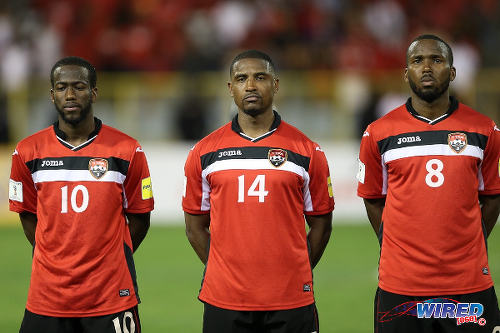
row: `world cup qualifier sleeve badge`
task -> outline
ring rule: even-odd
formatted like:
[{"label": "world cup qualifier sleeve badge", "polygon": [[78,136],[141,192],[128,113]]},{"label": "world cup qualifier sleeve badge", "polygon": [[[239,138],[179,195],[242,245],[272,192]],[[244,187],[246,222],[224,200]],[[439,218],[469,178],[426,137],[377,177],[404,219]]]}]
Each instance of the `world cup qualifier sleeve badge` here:
[{"label": "world cup qualifier sleeve badge", "polygon": [[270,149],[268,153],[268,159],[271,164],[276,167],[279,167],[284,164],[287,160],[287,153],[285,150],[281,149]]},{"label": "world cup qualifier sleeve badge", "polygon": [[452,133],[448,134],[448,144],[451,149],[458,154],[460,153],[466,148],[467,144],[467,138],[466,134],[458,132],[454,132],[456,133]]},{"label": "world cup qualifier sleeve badge", "polygon": [[104,176],[108,169],[108,162],[106,159],[100,158],[94,158],[89,161],[89,171],[94,178],[99,179]]}]

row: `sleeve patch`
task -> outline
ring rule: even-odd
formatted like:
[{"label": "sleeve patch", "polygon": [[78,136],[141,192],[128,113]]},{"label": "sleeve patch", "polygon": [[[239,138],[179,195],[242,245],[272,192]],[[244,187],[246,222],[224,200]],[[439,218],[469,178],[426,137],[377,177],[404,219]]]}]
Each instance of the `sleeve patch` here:
[{"label": "sleeve patch", "polygon": [[23,185],[21,182],[17,182],[11,179],[9,181],[9,199],[13,201],[23,202]]},{"label": "sleeve patch", "polygon": [[331,176],[327,177],[327,181],[329,197],[333,198],[334,194],[333,196],[333,188],[331,180]]},{"label": "sleeve patch", "polygon": [[142,179],[142,199],[144,200],[151,199],[153,196],[152,190],[151,177],[147,177],[147,178]]},{"label": "sleeve patch", "polygon": [[359,158],[358,160],[359,164],[358,168],[358,172],[356,177],[360,183],[364,184],[365,180],[365,165]]}]

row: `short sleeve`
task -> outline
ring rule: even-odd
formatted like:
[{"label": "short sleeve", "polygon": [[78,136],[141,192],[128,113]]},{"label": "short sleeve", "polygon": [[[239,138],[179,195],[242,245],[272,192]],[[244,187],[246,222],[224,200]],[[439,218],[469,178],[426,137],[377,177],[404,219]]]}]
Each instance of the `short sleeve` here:
[{"label": "short sleeve", "polygon": [[314,143],[314,149],[312,153],[309,168],[309,180],[308,189],[305,190],[304,201],[304,213],[307,215],[320,215],[330,213],[334,208],[334,203],[332,183],[330,175],[328,163],[325,154],[321,149],[320,146]]},{"label": "short sleeve", "polygon": [[26,211],[36,214],[37,210],[37,193],[30,170],[29,170],[19,152],[19,148],[18,146],[12,155],[12,164],[9,182],[9,206],[10,210],[19,213]]},{"label": "short sleeve", "polygon": [[207,182],[203,180],[202,173],[201,158],[197,148],[195,145],[190,151],[187,158],[184,169],[184,189],[182,201],[182,206],[184,211],[191,214],[205,214],[210,210],[209,195],[210,191]]},{"label": "short sleeve", "polygon": [[481,167],[481,171],[483,184],[480,184],[480,189],[479,193],[483,195],[494,195],[500,193],[500,132],[497,126],[492,122],[492,127],[484,153],[483,161]]},{"label": "short sleeve", "polygon": [[137,145],[129,166],[126,178],[124,182],[124,187],[126,200],[125,205],[125,211],[128,213],[146,213],[152,211],[154,207],[154,202],[152,184],[146,157],[144,152],[141,147]]},{"label": "short sleeve", "polygon": [[380,152],[377,143],[374,138],[372,125],[369,125],[362,137],[360,146],[359,159],[359,164],[357,176],[358,182],[358,186],[357,193],[360,197],[368,199],[375,198],[383,198],[385,195],[386,189],[384,189],[384,183],[383,181],[384,177]]}]

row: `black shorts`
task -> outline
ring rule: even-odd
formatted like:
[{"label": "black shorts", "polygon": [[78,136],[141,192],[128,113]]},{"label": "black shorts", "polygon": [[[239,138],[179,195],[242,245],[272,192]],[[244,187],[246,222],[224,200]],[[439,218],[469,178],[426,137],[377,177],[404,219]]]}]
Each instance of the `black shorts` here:
[{"label": "black shorts", "polygon": [[[500,333],[500,313],[494,287],[482,291],[468,294],[437,296],[408,296],[391,293],[378,288],[375,298],[374,315],[374,333],[397,333],[401,332],[410,333],[474,333],[478,332],[491,333]],[[478,303],[483,306],[480,316],[478,306],[469,303]],[[455,315],[462,310],[464,316]]]},{"label": "black shorts", "polygon": [[101,316],[89,317],[55,317],[40,315],[31,312],[26,309],[24,316],[19,333],[38,333],[42,332],[59,333],[122,333],[126,332],[131,333],[141,333],[141,327],[137,305],[129,309],[113,314]]},{"label": "black shorts", "polygon": [[293,309],[286,310],[266,311],[242,311],[222,309],[205,303],[204,307],[203,324],[203,333],[264,333],[268,332],[279,333],[315,333],[319,332],[319,327],[317,311],[314,303],[310,305]]}]

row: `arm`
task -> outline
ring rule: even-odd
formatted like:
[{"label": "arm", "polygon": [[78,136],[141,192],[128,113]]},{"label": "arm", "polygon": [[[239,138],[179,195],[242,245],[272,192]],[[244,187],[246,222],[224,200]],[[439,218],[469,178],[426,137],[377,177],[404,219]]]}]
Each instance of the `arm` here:
[{"label": "arm", "polygon": [[196,215],[190,214],[185,212],[184,215],[185,219],[186,231],[186,235],[192,247],[202,262],[206,264],[208,259],[208,255],[210,236],[209,226],[210,224],[210,214]]},{"label": "arm", "polygon": [[145,237],[148,231],[150,224],[150,212],[146,213],[135,214],[131,213],[126,213],[127,218],[129,223],[129,228],[133,246],[133,251],[135,252]]},{"label": "arm", "polygon": [[377,236],[379,236],[380,227],[382,222],[382,213],[385,206],[385,200],[386,202],[385,196],[384,198],[370,199],[363,199],[369,220]]},{"label": "arm", "polygon": [[33,246],[34,246],[35,240],[35,233],[37,222],[37,215],[30,212],[25,211],[21,213],[19,213],[19,215],[23,228],[26,237],[31,244]]},{"label": "arm", "polygon": [[500,195],[479,195],[479,199],[481,207],[482,219],[486,229],[487,236],[489,236],[495,225],[500,213]]},{"label": "arm", "polygon": [[307,237],[310,247],[310,252],[311,264],[313,268],[317,265],[326,247],[330,237],[332,229],[332,212],[324,215],[305,215],[306,221],[310,229],[308,233]]}]

